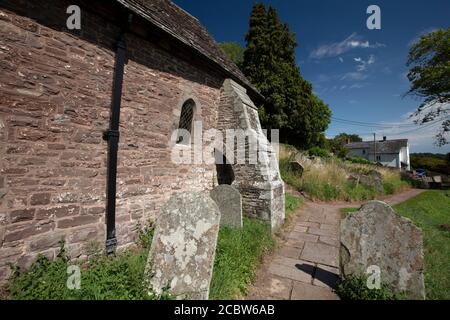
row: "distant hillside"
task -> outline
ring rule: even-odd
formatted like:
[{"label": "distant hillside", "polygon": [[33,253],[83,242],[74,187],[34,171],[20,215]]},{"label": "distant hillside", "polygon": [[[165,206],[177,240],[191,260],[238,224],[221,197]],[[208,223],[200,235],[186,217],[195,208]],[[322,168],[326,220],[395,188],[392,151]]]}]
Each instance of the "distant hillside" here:
[{"label": "distant hillside", "polygon": [[423,169],[438,173],[450,175],[450,167],[447,161],[447,155],[443,154],[423,153],[411,153],[410,156],[411,165],[413,169]]},{"label": "distant hillside", "polygon": [[434,153],[411,153],[410,156],[419,157],[425,157],[441,159],[445,160],[447,156],[446,154]]}]

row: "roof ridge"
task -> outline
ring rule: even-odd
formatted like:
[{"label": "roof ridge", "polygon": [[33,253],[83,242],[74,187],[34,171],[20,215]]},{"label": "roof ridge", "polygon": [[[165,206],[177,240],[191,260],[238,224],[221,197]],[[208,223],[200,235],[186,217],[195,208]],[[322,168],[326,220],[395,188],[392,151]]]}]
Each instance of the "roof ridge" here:
[{"label": "roof ridge", "polygon": [[186,10],[179,6],[177,4],[170,0],[166,0],[169,1],[176,7],[181,10],[192,18],[199,22],[200,23],[199,19],[194,16]]}]

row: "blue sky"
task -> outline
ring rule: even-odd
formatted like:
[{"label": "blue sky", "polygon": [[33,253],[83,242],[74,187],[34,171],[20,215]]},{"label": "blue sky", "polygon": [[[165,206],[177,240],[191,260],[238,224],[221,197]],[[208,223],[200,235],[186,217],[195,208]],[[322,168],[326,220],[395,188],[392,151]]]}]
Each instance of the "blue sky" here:
[{"label": "blue sky", "polygon": [[[395,0],[348,0],[342,1],[324,0],[318,1],[274,0],[262,2],[275,6],[282,21],[288,23],[292,31],[296,33],[299,44],[297,51],[297,62],[305,79],[312,82],[314,90],[332,109],[334,117],[353,121],[389,124],[384,127],[354,126],[333,121],[325,134],[330,137],[341,132],[357,133],[367,139],[373,139],[372,133],[376,132],[379,138],[385,135],[389,138],[410,138],[411,152],[436,152],[445,153],[450,151],[450,145],[438,149],[433,144],[435,131],[433,126],[419,130],[414,126],[407,126],[412,122],[407,115],[414,110],[420,102],[409,97],[401,98],[410,86],[406,77],[407,69],[405,65],[410,44],[422,34],[438,28],[448,28],[450,24],[450,0]],[[230,0],[224,1],[202,0],[174,0],[177,4],[200,20],[218,42],[231,41],[238,42],[245,46],[244,36],[248,29],[248,19],[254,0]],[[381,30],[368,30],[365,22],[369,16],[366,12],[367,7],[374,4],[381,8]]]}]

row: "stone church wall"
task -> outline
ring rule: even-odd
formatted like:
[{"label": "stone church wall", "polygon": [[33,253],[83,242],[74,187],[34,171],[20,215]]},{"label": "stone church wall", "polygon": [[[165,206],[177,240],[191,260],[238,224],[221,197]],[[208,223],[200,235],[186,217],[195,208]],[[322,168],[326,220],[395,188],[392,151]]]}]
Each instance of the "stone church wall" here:
[{"label": "stone church wall", "polygon": [[[85,256],[87,246],[97,241],[103,248],[105,239],[105,214],[107,143],[102,138],[102,134],[109,126],[115,52],[114,44],[119,34],[118,26],[90,12],[83,12],[81,32],[69,32],[65,26],[67,17],[66,8],[72,3],[61,1],[12,1],[2,1],[0,8],[0,153],[1,157],[0,186],[0,280],[4,280],[9,274],[8,262],[27,268],[40,253],[53,258],[58,250],[60,240],[64,238],[68,254],[73,258]],[[159,46],[129,33],[126,39],[129,53],[124,75],[118,160],[116,230],[119,247],[124,248],[135,241],[138,226],[155,219],[160,207],[172,193],[187,190],[197,191],[212,188],[215,168],[211,165],[175,165],[170,160],[170,138],[173,130],[177,128],[181,106],[186,99],[192,98],[196,103],[195,120],[201,120],[204,130],[215,127],[220,89],[224,79],[210,71],[195,66],[185,60],[173,56]]]}]

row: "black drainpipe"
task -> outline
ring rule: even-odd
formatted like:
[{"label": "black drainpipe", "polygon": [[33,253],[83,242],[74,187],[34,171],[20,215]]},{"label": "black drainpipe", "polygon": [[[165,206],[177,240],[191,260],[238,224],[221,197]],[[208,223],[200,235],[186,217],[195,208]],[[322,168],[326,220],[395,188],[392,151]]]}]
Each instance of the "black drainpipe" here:
[{"label": "black drainpipe", "polygon": [[127,25],[123,28],[119,39],[116,45],[116,56],[113,83],[112,102],[111,107],[110,126],[108,130],[104,132],[103,139],[108,141],[108,156],[107,179],[107,193],[106,216],[106,252],[108,255],[114,253],[117,243],[115,225],[116,197],[117,154],[118,154],[119,131],[120,109],[121,105],[122,87],[124,71],[124,67],[127,61],[126,50],[125,34],[132,20],[132,14],[129,14]]}]

